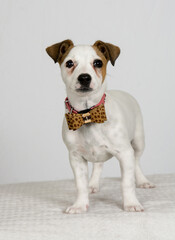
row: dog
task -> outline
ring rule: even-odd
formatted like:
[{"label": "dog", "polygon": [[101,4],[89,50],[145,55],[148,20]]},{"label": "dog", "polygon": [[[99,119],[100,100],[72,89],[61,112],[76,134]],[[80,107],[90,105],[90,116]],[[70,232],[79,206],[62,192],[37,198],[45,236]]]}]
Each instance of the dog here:
[{"label": "dog", "polygon": [[[89,205],[89,192],[94,193],[99,191],[99,181],[104,162],[115,156],[119,161],[121,170],[122,186],[123,207],[125,211],[134,212],[140,212],[144,210],[136,196],[135,190],[135,186],[142,188],[152,188],[156,186],[144,176],[139,165],[139,160],[143,152],[145,143],[142,115],[139,105],[133,97],[127,93],[114,90],[106,91],[106,79],[105,81],[107,63],[110,61],[113,66],[120,53],[120,47],[98,40],[92,46],[84,45],[75,46],[71,40],[66,40],[50,46],[46,48],[46,51],[53,60],[60,65],[62,78],[66,87],[67,97],[65,101],[66,111],[62,129],[63,140],[69,152],[69,159],[74,174],[77,190],[77,197],[75,203],[64,211],[71,214],[87,212]],[[93,169],[89,184],[88,183],[88,161],[93,163]]]}]

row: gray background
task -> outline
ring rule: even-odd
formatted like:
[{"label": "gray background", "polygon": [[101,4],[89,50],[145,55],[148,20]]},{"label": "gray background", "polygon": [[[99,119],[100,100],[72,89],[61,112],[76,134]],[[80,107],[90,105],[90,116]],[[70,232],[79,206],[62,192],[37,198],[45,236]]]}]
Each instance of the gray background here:
[{"label": "gray background", "polygon": [[[139,102],[143,111],[146,139],[146,149],[142,158],[142,166],[145,174],[164,173],[170,173],[175,171],[175,118],[174,109],[175,96],[174,92],[175,80],[175,30],[174,26],[175,20],[175,2],[168,0],[108,0],[68,1],[51,0],[47,1],[1,0],[0,5],[0,116],[0,183],[4,183],[51,180],[69,178],[74,177],[69,163],[67,150],[62,140],[61,133],[62,121],[64,113],[64,98],[66,97],[65,88],[60,76],[59,64],[55,65],[45,52],[45,47],[68,38],[72,39],[75,44],[92,44],[98,39],[118,45],[121,49],[121,54],[113,68],[109,63],[107,73],[108,88],[124,90],[132,94]],[[105,163],[103,176],[113,177],[121,175],[117,159],[113,159]]]}]

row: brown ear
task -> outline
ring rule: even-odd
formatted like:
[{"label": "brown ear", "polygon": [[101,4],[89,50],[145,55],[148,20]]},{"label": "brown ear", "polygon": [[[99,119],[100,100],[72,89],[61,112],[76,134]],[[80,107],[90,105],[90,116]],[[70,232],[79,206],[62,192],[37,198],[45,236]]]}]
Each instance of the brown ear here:
[{"label": "brown ear", "polygon": [[54,60],[55,64],[57,61],[60,65],[61,64],[68,53],[74,45],[72,41],[68,39],[69,40],[65,40],[59,43],[57,43],[53,45],[46,48],[46,51],[50,57]]},{"label": "brown ear", "polygon": [[93,46],[96,46],[105,57],[107,60],[108,61],[110,60],[111,63],[114,67],[115,61],[118,57],[120,53],[120,48],[112,44],[103,42],[99,40],[95,42]]}]

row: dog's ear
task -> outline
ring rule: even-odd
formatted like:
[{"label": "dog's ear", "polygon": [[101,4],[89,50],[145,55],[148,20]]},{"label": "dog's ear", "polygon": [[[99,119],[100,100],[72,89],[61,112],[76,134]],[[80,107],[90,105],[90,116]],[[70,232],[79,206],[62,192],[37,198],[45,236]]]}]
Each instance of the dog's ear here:
[{"label": "dog's ear", "polygon": [[74,45],[72,41],[68,39],[66,40],[65,40],[61,42],[55,44],[46,48],[46,51],[51,58],[53,59],[56,64],[57,61],[60,65],[62,63],[64,59],[67,55],[71,49]]},{"label": "dog's ear", "polygon": [[108,62],[110,60],[111,63],[114,67],[115,61],[118,57],[120,53],[120,48],[112,44],[103,42],[104,41],[101,41],[99,40],[95,42],[93,46],[97,47],[100,52],[104,55]]}]

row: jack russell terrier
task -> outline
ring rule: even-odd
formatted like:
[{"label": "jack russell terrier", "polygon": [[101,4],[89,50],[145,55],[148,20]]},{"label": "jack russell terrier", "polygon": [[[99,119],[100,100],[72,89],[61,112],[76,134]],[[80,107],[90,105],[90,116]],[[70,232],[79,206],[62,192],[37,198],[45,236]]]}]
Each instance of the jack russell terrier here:
[{"label": "jack russell terrier", "polygon": [[[113,90],[107,91],[105,78],[107,64],[109,60],[113,66],[120,53],[119,47],[111,44],[100,41],[96,41],[93,46],[80,45],[75,47],[71,40],[66,40],[48,47],[46,50],[49,56],[60,65],[62,78],[66,86],[67,97],[65,101],[66,110],[65,117],[63,121],[63,140],[68,149],[70,163],[74,174],[77,190],[77,198],[74,204],[64,211],[69,214],[86,212],[89,206],[89,192],[94,193],[99,191],[99,181],[103,163],[114,156],[118,159],[121,167],[122,185],[123,205],[124,211],[137,212],[141,212],[143,209],[136,196],[135,189],[135,181],[137,187],[144,188],[151,188],[156,187],[143,174],[139,165],[139,161],[144,149],[144,133],[142,115],[138,104],[132,96],[124,92]],[[88,185],[88,161],[93,162],[93,169],[91,178]]]}]

